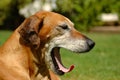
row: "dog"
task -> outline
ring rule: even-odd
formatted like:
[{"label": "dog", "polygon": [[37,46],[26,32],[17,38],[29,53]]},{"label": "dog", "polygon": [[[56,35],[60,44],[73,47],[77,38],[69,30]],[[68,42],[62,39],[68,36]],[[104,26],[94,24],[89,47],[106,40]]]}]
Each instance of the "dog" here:
[{"label": "dog", "polygon": [[53,12],[42,11],[38,12],[26,19],[24,21],[13,33],[8,39],[0,48],[0,80],[60,80],[58,76],[56,75],[62,75],[73,70],[74,66],[75,65],[70,66],[70,68],[66,68],[62,63],[60,55],[60,48],[64,48],[71,51],[78,53],[82,53],[90,51],[94,46],[95,44],[95,42],[90,39],[76,30],[74,27],[74,24],[67,18],[59,14],[54,12]]}]

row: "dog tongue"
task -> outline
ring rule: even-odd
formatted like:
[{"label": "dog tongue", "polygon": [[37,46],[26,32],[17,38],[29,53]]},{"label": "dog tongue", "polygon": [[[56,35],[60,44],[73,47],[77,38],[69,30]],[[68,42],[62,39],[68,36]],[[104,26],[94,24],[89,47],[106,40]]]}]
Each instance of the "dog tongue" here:
[{"label": "dog tongue", "polygon": [[60,48],[54,48],[54,57],[59,68],[59,70],[65,73],[72,71],[74,69],[74,65],[72,65],[68,68],[64,67],[63,63],[62,65],[61,57],[59,51],[60,53],[59,49],[60,51]]},{"label": "dog tongue", "polygon": [[61,62],[56,56],[55,58],[58,65],[59,69],[60,70],[65,73],[72,71],[74,69],[74,65],[71,65],[70,68],[65,68]]}]

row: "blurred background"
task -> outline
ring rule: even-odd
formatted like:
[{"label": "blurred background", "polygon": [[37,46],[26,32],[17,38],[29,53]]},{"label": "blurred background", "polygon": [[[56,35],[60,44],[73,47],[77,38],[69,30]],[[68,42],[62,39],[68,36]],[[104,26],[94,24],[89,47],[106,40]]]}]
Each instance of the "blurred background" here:
[{"label": "blurred background", "polygon": [[[48,0],[14,0],[1,0],[0,3],[0,29],[8,29],[13,30],[20,25],[23,20],[36,12],[41,10],[52,11],[60,13],[69,18],[75,23],[75,27],[79,30],[85,31],[89,31],[92,28],[98,26],[119,26],[120,24],[120,19],[119,21],[120,13],[120,1],[118,0],[83,0]],[[96,28],[95,29],[96,31]]]},{"label": "blurred background", "polygon": [[71,66],[69,65],[74,64],[76,65],[75,69],[71,72],[62,76],[62,80],[120,80],[120,30],[120,0],[0,0],[0,45],[2,45],[12,33],[24,20],[26,18],[38,11],[46,10],[47,11],[53,11],[62,14],[70,19],[75,24],[75,28],[81,32],[82,32],[95,41],[96,45],[92,51],[88,52],[90,54],[83,54],[79,55],[71,54],[72,52],[62,49],[61,52],[63,63],[67,66]]}]

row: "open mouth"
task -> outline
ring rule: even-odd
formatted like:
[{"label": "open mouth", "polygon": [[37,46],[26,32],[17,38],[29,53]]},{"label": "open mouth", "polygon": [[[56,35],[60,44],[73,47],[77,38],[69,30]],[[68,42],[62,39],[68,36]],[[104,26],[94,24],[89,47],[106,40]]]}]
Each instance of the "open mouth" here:
[{"label": "open mouth", "polygon": [[65,73],[72,71],[74,67],[74,65],[72,65],[68,68],[65,67],[62,63],[60,53],[60,48],[58,47],[56,47],[52,49],[51,54],[52,59],[54,68],[54,71],[59,75],[63,75]]}]

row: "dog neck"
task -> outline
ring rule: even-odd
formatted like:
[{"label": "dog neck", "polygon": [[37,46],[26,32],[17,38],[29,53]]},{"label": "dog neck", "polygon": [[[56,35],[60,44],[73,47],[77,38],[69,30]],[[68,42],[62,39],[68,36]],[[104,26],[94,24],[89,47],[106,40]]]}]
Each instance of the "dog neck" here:
[{"label": "dog neck", "polygon": [[[35,49],[33,49],[29,47],[22,44],[20,44],[19,39],[20,37],[18,31],[17,33],[17,29],[11,36],[5,44],[3,45],[3,50],[2,50],[3,53],[6,57],[6,53],[9,56],[13,55],[13,56],[14,56],[14,58],[14,60],[17,65],[14,66],[19,67],[22,69],[23,69],[25,70],[21,72],[26,72],[26,75],[30,76],[30,79],[33,80],[51,80],[50,77],[49,69],[48,69],[46,64],[45,61],[45,48],[43,48],[43,46],[38,48],[37,50]],[[12,60],[10,60],[9,59],[9,63],[11,61],[12,64]],[[15,51],[16,52],[11,52],[11,51]],[[6,50],[4,50],[4,49],[8,49]],[[15,56],[14,55],[12,54],[15,54]],[[11,63],[10,66],[12,65]],[[9,42],[11,43],[8,43]],[[2,46],[1,48],[2,49]]]},{"label": "dog neck", "polygon": [[34,75],[40,77],[40,76],[44,78],[47,77],[51,80],[50,78],[49,71],[49,70],[46,64],[45,57],[45,48],[38,47],[40,48],[36,50],[37,49],[31,49],[33,56],[32,61],[34,62],[31,64],[35,64],[33,65],[35,66],[37,70]]},{"label": "dog neck", "polygon": [[28,50],[26,53],[28,52],[30,56],[29,57],[29,62],[30,60],[29,67],[29,73],[32,78],[36,80],[51,80],[49,70],[47,67],[45,59],[45,49],[46,51],[44,44],[41,44],[38,49],[37,49],[33,47],[26,46],[22,45],[23,46],[27,48],[24,48]]}]

